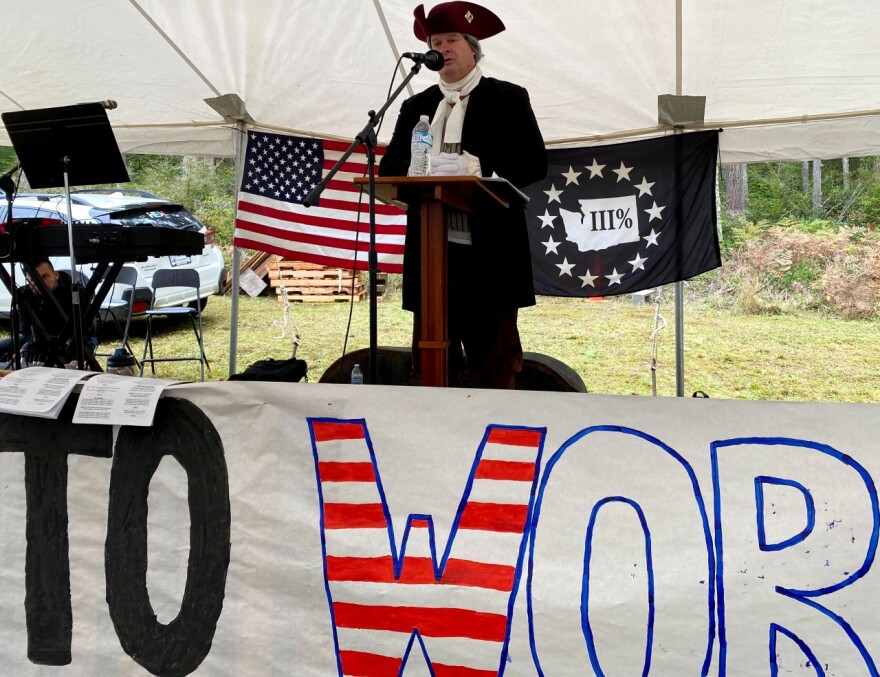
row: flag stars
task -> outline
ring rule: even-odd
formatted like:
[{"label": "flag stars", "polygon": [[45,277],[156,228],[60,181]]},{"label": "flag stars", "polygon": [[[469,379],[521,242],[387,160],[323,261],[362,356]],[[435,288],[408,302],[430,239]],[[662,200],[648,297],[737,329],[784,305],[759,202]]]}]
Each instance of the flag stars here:
[{"label": "flag stars", "polygon": [[266,198],[296,202],[301,201],[320,178],[324,157],[321,143],[315,140],[267,134],[257,136],[249,135],[249,145],[246,157],[248,182],[241,189],[256,194],[264,194]]},{"label": "flag stars", "polygon": [[572,184],[579,185],[578,178],[582,172],[575,172],[570,165],[568,172],[562,173],[562,176],[566,178],[566,186]]},{"label": "flag stars", "polygon": [[554,228],[553,222],[557,217],[557,215],[550,215],[548,210],[545,209],[544,215],[539,215],[538,218],[542,221],[541,229],[546,228],[544,227]]},{"label": "flag stars", "polygon": [[631,272],[635,272],[635,271],[640,269],[644,271],[645,269],[644,265],[648,258],[643,258],[637,253],[635,260],[628,261],[633,267]]},{"label": "flag stars", "polygon": [[618,273],[615,266],[612,273],[606,277],[609,281],[608,285],[609,287],[615,284],[621,284],[621,280],[625,275],[622,273]]},{"label": "flag stars", "polygon": [[558,251],[557,249],[561,243],[554,241],[551,235],[547,241],[541,243],[546,247],[545,255],[549,255],[552,250],[553,253],[558,255]]},{"label": "flag stars", "polygon": [[589,286],[595,288],[595,281],[598,276],[591,275],[589,268],[585,275],[577,277],[582,280],[581,288]]},{"label": "flag stars", "polygon": [[659,246],[657,240],[659,235],[653,228],[650,233],[646,236],[642,236],[642,239],[647,241],[646,249],[652,245]]},{"label": "flag stars", "polygon": [[643,210],[650,215],[649,223],[655,219],[661,219],[661,213],[665,208],[665,206],[658,206],[654,200],[652,208]]},{"label": "flag stars", "polygon": [[590,172],[590,179],[594,178],[598,176],[600,179],[604,178],[602,171],[607,165],[599,165],[594,157],[592,165],[584,167]]},{"label": "flag stars", "polygon": [[559,198],[563,191],[555,188],[555,184],[551,184],[551,188],[547,191],[542,191],[548,195],[548,204],[555,201],[561,205],[561,201]]},{"label": "flag stars", "polygon": [[575,264],[570,264],[567,260],[567,256],[561,264],[555,264],[560,270],[559,277],[566,276],[572,277],[571,271],[575,266]]},{"label": "flag stars", "polygon": [[640,184],[636,184],[634,187],[639,189],[639,193],[638,197],[641,197],[646,194],[652,196],[651,188],[655,185],[655,182],[648,182],[644,176]]},{"label": "flag stars", "polygon": [[633,169],[633,167],[626,167],[623,161],[621,161],[620,169],[611,170],[618,175],[617,182],[624,180],[631,181],[629,174]]}]

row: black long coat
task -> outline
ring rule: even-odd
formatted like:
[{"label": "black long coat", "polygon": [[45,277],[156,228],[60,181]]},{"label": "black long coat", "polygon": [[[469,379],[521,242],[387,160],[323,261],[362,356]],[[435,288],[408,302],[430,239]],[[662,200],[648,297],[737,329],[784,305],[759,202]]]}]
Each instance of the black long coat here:
[{"label": "black long coat", "polygon": [[[479,158],[483,176],[492,176],[493,172],[520,188],[543,179],[547,171],[546,149],[525,89],[517,85],[484,76],[470,94],[462,131],[462,149]],[[480,265],[469,271],[451,270],[449,274],[467,276],[467,285],[479,302],[506,309],[530,306],[535,303],[529,246],[524,209],[504,209],[487,197],[478,201],[475,213],[469,215],[473,252]],[[392,139],[381,161],[379,172],[381,176],[406,176],[410,161],[411,131],[422,114],[432,118],[442,97],[439,87],[435,85],[402,103]],[[404,259],[403,308],[417,313],[420,305],[420,210],[412,207],[408,212]]]}]

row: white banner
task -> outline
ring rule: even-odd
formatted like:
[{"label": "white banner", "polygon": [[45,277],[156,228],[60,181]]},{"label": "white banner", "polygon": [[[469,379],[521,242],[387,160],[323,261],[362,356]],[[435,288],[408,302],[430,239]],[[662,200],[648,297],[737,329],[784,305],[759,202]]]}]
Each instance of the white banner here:
[{"label": "white banner", "polygon": [[69,424],[72,402],[58,421],[0,415],[0,661],[7,675],[376,675],[487,677],[491,675],[878,675],[880,582],[874,568],[880,518],[874,477],[880,475],[880,408],[876,405],[805,404],[384,387],[232,382],[173,386],[160,402],[152,428]]}]

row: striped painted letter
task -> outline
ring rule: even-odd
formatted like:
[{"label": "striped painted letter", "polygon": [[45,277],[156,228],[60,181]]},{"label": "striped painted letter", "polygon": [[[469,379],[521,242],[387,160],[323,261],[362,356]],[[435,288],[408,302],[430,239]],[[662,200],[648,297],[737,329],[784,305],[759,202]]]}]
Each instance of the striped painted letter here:
[{"label": "striped painted letter", "polygon": [[[545,429],[489,426],[479,447],[445,547],[438,558],[432,515],[409,514],[399,549],[372,444],[364,420],[310,419],[321,509],[325,583],[333,626],[339,676],[400,676],[414,651],[422,654],[436,677],[487,677],[504,674],[514,598],[518,585]],[[429,490],[431,477],[416,477],[412,479]]]}]

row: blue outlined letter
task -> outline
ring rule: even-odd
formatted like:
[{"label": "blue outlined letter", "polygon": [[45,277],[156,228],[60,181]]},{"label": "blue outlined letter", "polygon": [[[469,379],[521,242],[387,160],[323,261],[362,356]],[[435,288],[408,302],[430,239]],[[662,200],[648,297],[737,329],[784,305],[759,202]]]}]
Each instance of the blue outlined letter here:
[{"label": "blue outlined letter", "polygon": [[[683,457],[660,441],[638,431],[614,426],[587,428],[569,439],[548,462],[540,483],[531,533],[528,592],[530,638],[536,667],[540,675],[585,674],[603,675],[602,662],[614,654],[616,674],[660,674],[707,675],[714,636],[714,563],[711,537],[703,499],[693,470]],[[621,667],[622,656],[631,657],[631,662]],[[553,612],[543,614],[541,604]]]},{"label": "blue outlined letter", "polygon": [[[875,608],[872,600],[861,613],[858,605],[845,603],[857,597],[858,582],[873,564],[878,538],[878,496],[872,479],[864,468],[848,456],[823,444],[787,438],[749,438],[722,441],[711,444],[712,468],[715,493],[715,537],[717,566],[720,658],[719,675],[764,674],[788,671],[806,660],[819,674],[878,675],[875,663],[858,633],[873,626],[868,608]],[[776,644],[779,632],[796,641]],[[769,528],[785,539],[767,539]],[[771,500],[767,487],[774,486]],[[828,595],[821,605],[816,599]]]}]

